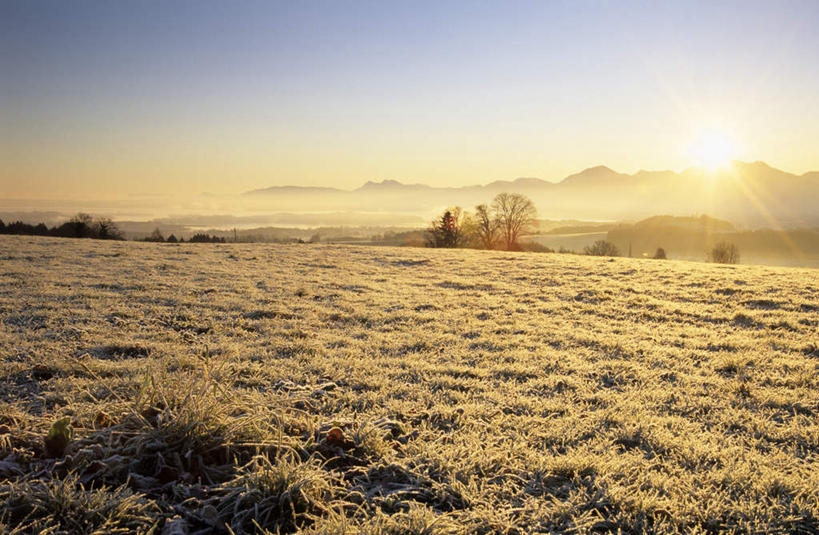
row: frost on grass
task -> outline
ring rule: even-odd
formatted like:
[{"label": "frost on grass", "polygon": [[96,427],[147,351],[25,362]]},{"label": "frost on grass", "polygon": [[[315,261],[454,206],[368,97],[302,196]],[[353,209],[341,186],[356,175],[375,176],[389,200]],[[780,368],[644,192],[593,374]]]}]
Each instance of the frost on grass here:
[{"label": "frost on grass", "polygon": [[305,245],[169,245],[66,240],[0,236],[0,533],[389,533],[812,532],[819,530],[819,272],[810,270],[583,257],[579,256]]}]

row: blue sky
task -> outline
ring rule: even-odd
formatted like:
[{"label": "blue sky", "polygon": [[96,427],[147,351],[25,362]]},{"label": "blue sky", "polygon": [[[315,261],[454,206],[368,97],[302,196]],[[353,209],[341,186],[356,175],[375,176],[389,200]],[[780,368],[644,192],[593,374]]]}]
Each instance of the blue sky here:
[{"label": "blue sky", "polygon": [[0,114],[4,127],[0,186],[16,197],[83,192],[188,191],[192,189],[225,192],[286,183],[355,186],[367,180],[394,179],[452,186],[527,175],[554,179],[600,163],[629,173],[642,168],[683,168],[694,163],[686,148],[702,129],[718,129],[735,140],[735,158],[765,161],[795,173],[819,168],[819,2],[181,2],[2,2],[0,9]]}]

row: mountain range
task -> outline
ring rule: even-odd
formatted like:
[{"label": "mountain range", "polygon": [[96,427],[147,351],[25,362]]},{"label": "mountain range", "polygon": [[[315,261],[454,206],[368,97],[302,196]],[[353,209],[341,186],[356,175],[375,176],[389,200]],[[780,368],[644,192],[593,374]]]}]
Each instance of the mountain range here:
[{"label": "mountain range", "polygon": [[457,187],[439,187],[422,184],[405,184],[394,180],[370,181],[353,191],[329,187],[277,186],[246,192],[242,197],[271,210],[340,210],[431,214],[445,207],[456,205],[468,208],[480,203],[489,203],[498,192],[522,193],[534,201],[540,217],[549,219],[634,220],[658,214],[682,215],[707,214],[749,227],[819,227],[819,171],[797,175],[776,169],[762,162],[735,162],[715,172],[694,166],[679,173],[671,171],[642,171],[632,174],[619,173],[605,166],[592,167],[554,182],[536,178],[519,178],[510,181],[500,180],[488,184]]}]

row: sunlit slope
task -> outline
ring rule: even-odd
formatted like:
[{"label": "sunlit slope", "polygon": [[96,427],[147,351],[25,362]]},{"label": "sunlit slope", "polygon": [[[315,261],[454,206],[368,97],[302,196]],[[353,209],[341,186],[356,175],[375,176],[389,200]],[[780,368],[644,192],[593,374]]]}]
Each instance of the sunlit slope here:
[{"label": "sunlit slope", "polygon": [[[4,237],[0,238],[0,460],[0,523],[12,524],[20,510],[7,482],[32,497],[77,476],[86,490],[69,484],[75,498],[124,484],[137,498],[111,492],[110,503],[141,504],[112,513],[110,524],[136,531],[176,515],[192,529],[228,523],[236,533],[251,532],[254,503],[269,513],[262,526],[287,532],[404,532],[430,524],[429,533],[608,531],[817,531],[819,521],[819,270],[536,254],[304,245],[175,245]],[[41,458],[42,440],[53,420],[71,416],[76,434],[49,483],[39,470],[55,462]],[[45,526],[57,525],[45,505],[31,515]],[[292,507],[274,508],[299,494],[283,494],[296,486],[306,493]],[[261,484],[270,473],[282,474],[283,488]],[[250,462],[256,452],[272,460]],[[327,436],[334,425],[344,437]]]}]

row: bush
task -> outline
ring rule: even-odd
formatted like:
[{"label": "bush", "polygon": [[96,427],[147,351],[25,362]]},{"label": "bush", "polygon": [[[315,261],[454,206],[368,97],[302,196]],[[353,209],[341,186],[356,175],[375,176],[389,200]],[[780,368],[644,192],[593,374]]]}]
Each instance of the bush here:
[{"label": "bush", "polygon": [[711,250],[708,256],[710,261],[715,263],[730,264],[735,264],[739,263],[740,256],[738,248],[734,244],[727,242],[718,242]]},{"label": "bush", "polygon": [[165,242],[165,239],[159,228],[155,228],[149,236],[144,239],[144,241],[149,242],[156,242],[160,243]]},{"label": "bush", "polygon": [[667,259],[666,253],[664,249],[660,247],[659,249],[658,247],[653,257],[653,259]]},{"label": "bush", "polygon": [[584,254],[592,256],[606,256],[611,257],[620,256],[620,253],[617,247],[611,242],[604,240],[598,240],[591,245],[584,247]]}]

